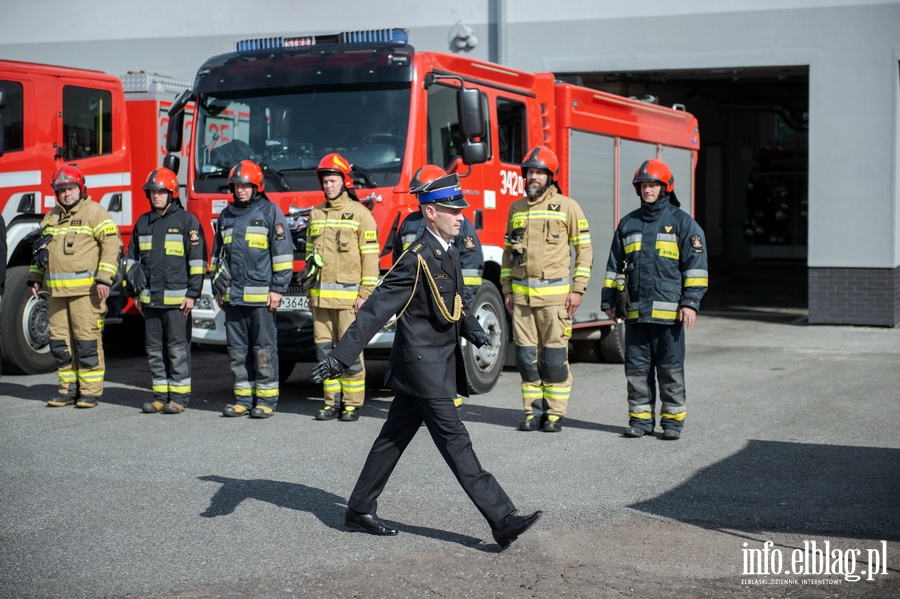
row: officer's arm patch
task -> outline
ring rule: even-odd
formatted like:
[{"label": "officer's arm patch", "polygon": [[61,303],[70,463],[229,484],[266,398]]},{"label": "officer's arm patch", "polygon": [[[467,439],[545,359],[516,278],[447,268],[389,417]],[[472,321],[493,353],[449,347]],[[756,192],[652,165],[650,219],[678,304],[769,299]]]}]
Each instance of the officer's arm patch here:
[{"label": "officer's arm patch", "polygon": [[377,235],[377,231],[371,230],[373,231],[365,231],[364,236],[365,241],[370,243],[373,242],[377,242],[378,240]]},{"label": "officer's arm patch", "polygon": [[700,235],[695,235],[690,238],[691,247],[695,253],[703,253],[703,244]]}]

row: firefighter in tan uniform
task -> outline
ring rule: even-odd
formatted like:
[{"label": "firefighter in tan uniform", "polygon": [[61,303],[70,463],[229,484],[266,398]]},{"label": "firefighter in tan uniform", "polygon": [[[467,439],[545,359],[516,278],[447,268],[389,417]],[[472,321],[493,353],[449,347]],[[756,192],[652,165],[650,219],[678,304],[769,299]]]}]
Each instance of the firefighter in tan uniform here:
[{"label": "firefighter in tan uniform", "polygon": [[122,246],[117,227],[106,209],[89,198],[83,175],[77,167],[67,165],[58,168],[52,177],[51,184],[58,201],[41,222],[41,238],[36,241],[34,262],[30,268],[28,284],[34,297],[38,300],[41,287],[46,286],[49,290],[50,338],[49,345],[58,367],[59,397],[47,403],[51,408],[74,404],[81,409],[96,406],[103,391],[105,368],[102,340],[102,330],[107,309],[106,300],[117,274]]},{"label": "firefighter in tan uniform", "polygon": [[[322,360],[333,348],[356,317],[356,313],[375,288],[379,273],[379,248],[376,224],[371,212],[358,202],[354,189],[350,163],[339,154],[330,153],[321,160],[317,172],[326,200],[311,211],[307,234],[308,268],[305,273],[310,279],[309,297],[314,323],[314,341],[318,360]],[[331,420],[339,416],[342,421],[357,421],[365,398],[365,369],[361,353],[358,360],[337,378],[330,378],[323,381],[324,407],[314,415],[317,420]]]},{"label": "firefighter in tan uniform", "polygon": [[[525,417],[519,428],[524,431],[542,430],[546,432],[559,432],[571,392],[572,378],[568,363],[568,341],[571,336],[573,316],[580,305],[591,275],[592,253],[588,223],[578,203],[562,194],[556,180],[559,170],[558,157],[546,147],[538,146],[531,151],[521,165],[526,184],[526,196],[511,205],[507,225],[506,241],[501,270],[501,284],[507,311],[512,314],[517,365],[522,379],[521,388]],[[574,270],[571,265],[570,244],[574,250]]]}]

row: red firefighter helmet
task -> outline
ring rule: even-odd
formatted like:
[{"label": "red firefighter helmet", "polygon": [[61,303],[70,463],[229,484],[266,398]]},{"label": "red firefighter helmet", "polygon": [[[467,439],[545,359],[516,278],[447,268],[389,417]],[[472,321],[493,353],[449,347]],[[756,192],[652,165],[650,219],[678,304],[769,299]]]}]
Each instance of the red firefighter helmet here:
[{"label": "red firefighter helmet", "polygon": [[151,190],[162,190],[170,192],[172,198],[177,200],[179,193],[179,183],[174,172],[164,167],[161,167],[152,171],[149,175],[143,187],[149,200]]},{"label": "red firefighter helmet", "polygon": [[528,168],[542,169],[547,170],[550,174],[550,180],[555,182],[559,173],[560,164],[556,155],[548,148],[544,146],[537,146],[530,151],[521,165],[522,174],[524,178]]},{"label": "red firefighter helmet", "polygon": [[255,163],[249,160],[244,160],[239,162],[231,169],[228,180],[228,184],[233,194],[233,185],[237,183],[242,183],[254,185],[256,192],[262,192],[265,186],[264,179],[264,175],[261,168]]},{"label": "red firefighter helmet", "polygon": [[674,176],[666,163],[656,159],[650,159],[643,162],[641,166],[635,171],[633,182],[637,195],[641,197],[640,182],[655,181],[661,183],[666,194],[672,193],[675,189]]},{"label": "red firefighter helmet", "polygon": [[447,172],[441,167],[431,164],[427,164],[416,171],[411,180],[409,193],[418,193],[424,189],[427,185],[438,179],[447,175]]},{"label": "red firefighter helmet", "polygon": [[54,172],[51,179],[51,187],[55,193],[67,188],[75,186],[79,188],[81,197],[87,197],[87,190],[85,182],[85,177],[77,167],[69,165],[63,165]]},{"label": "red firefighter helmet", "polygon": [[337,174],[343,178],[344,187],[350,191],[354,186],[351,174],[352,164],[338,153],[328,153],[320,162],[316,170],[316,172],[321,184],[322,177],[326,174]]}]

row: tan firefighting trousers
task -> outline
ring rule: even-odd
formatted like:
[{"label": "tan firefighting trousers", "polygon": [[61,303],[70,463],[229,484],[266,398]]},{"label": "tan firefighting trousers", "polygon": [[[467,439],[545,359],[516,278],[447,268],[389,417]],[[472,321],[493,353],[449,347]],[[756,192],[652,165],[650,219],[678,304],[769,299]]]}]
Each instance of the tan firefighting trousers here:
[{"label": "tan firefighting trousers", "polygon": [[572,385],[572,377],[568,362],[568,341],[571,336],[572,322],[568,316],[564,305],[535,307],[514,303],[513,318],[513,327],[517,364],[522,379],[521,388],[524,409],[526,414],[541,415],[545,409],[548,414],[561,417],[565,415]]},{"label": "tan firefighting trousers", "polygon": [[[334,406],[340,393],[343,406],[363,407],[365,396],[365,370],[363,357],[361,353],[356,363],[352,365],[337,379],[326,379],[323,383],[325,406]],[[312,307],[314,326],[313,328],[314,342],[318,353],[326,353],[335,346],[356,317],[354,309],[335,309]],[[324,359],[324,355],[320,357],[316,355],[319,360]]]},{"label": "tan firefighting trousers", "polygon": [[103,382],[105,374],[105,364],[102,339],[103,324],[106,313],[106,301],[91,293],[90,295],[66,297],[50,297],[48,304],[50,319],[50,350],[57,363],[60,395],[73,398],[84,397],[100,397],[103,392]]}]

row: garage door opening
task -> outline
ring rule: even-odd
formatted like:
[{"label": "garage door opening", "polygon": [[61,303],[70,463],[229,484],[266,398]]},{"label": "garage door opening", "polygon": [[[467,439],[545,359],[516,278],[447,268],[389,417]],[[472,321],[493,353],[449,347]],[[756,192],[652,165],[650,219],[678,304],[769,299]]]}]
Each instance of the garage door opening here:
[{"label": "garage door opening", "polygon": [[[808,137],[809,75],[807,66],[781,66],[777,67],[606,73],[566,73],[559,78],[597,89],[668,106],[680,104],[697,117],[700,125],[701,148],[698,159],[696,197],[696,218],[706,232],[710,259],[710,291],[703,305],[706,310],[765,315],[804,316],[808,306],[807,239],[808,221]],[[596,250],[605,256],[605,248]]]}]

